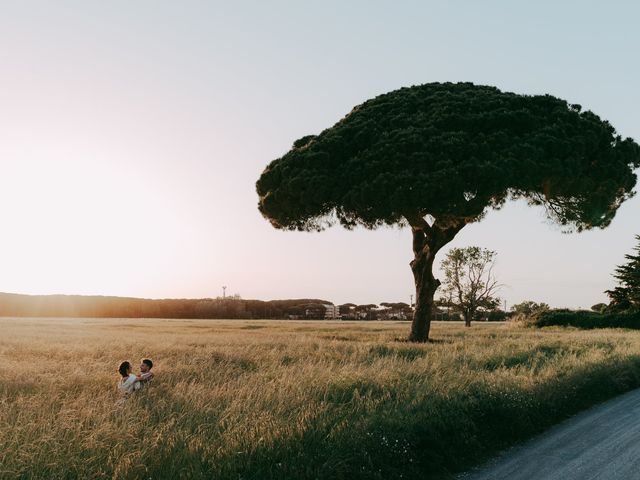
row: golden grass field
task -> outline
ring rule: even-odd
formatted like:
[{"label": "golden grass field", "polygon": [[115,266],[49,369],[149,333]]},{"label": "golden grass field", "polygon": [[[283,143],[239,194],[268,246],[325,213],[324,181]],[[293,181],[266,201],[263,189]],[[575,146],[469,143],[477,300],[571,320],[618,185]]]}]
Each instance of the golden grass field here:
[{"label": "golden grass field", "polygon": [[[454,323],[436,323],[432,330],[433,343],[418,345],[397,341],[408,334],[408,322],[338,322],[97,319],[0,319],[0,478],[153,478],[227,478],[231,479],[300,478],[445,478],[589,405],[640,385],[640,333],[631,331],[543,329],[536,330],[501,324],[475,324],[470,330]],[[148,356],[154,360],[155,383],[119,406],[116,387],[118,362],[129,359],[136,368],[140,358]]]}]

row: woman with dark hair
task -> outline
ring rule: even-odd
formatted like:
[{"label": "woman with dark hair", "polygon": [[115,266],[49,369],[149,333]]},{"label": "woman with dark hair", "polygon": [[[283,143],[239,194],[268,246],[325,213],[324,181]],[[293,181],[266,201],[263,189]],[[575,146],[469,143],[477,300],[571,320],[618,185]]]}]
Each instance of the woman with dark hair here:
[{"label": "woman with dark hair", "polygon": [[118,371],[121,376],[121,378],[118,384],[118,389],[122,394],[127,395],[140,388],[140,384],[138,379],[136,375],[131,372],[131,365],[129,361],[125,361],[120,364]]}]

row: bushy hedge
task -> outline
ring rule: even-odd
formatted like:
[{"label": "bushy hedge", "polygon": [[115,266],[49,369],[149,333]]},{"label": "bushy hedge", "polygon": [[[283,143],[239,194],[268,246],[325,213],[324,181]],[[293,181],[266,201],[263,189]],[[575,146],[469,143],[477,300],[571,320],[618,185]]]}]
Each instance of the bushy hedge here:
[{"label": "bushy hedge", "polygon": [[571,326],[583,329],[604,328],[617,328],[640,329],[640,312],[630,313],[600,313],[583,310],[579,311],[563,310],[550,310],[538,314],[531,319],[531,323],[535,326],[539,327],[550,326]]}]

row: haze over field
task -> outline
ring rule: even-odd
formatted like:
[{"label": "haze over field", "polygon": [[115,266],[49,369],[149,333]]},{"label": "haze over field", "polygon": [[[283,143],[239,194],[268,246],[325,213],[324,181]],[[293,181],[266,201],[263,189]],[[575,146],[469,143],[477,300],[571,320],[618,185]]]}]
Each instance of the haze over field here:
[{"label": "haze over field", "polygon": [[[30,2],[0,4],[0,55],[3,60],[3,87],[0,91],[0,202],[4,227],[0,247],[0,292],[90,294],[142,297],[208,297],[220,295],[222,284],[246,298],[325,298],[337,302],[409,301],[412,290],[410,232],[391,229],[347,232],[336,227],[318,235],[276,231],[259,215],[254,183],[267,163],[288,150],[295,139],[328,128],[363,100],[402,86],[438,81],[470,81],[520,93],[555,95],[594,111],[612,123],[623,137],[640,138],[639,100],[640,66],[632,58],[640,43],[635,23],[640,7],[629,2],[539,2],[527,6],[503,1],[473,2],[325,2],[317,6],[292,1],[271,3],[183,2]],[[497,273],[508,305],[528,298],[555,306],[586,307],[606,299],[603,291],[615,285],[611,273],[633,246],[640,212],[639,196],[623,204],[609,229],[567,236],[543,220],[542,212],[517,202],[462,230],[450,247],[476,245],[498,251]]]}]

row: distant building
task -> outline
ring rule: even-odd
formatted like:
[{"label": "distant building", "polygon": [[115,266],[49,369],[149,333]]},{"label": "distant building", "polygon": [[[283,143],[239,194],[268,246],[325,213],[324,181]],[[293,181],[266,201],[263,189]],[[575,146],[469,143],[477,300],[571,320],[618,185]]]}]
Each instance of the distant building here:
[{"label": "distant building", "polygon": [[325,309],[326,309],[324,318],[327,319],[338,319],[340,318],[339,307],[335,305],[331,304],[324,304]]}]

